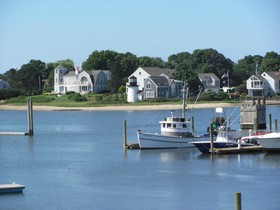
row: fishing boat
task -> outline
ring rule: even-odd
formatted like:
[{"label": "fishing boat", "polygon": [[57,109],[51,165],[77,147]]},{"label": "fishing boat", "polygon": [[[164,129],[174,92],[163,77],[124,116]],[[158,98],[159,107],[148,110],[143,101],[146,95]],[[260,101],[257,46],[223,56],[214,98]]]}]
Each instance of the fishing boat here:
[{"label": "fishing boat", "polygon": [[257,141],[262,146],[263,150],[270,151],[279,151],[280,153],[280,132],[273,132],[269,133],[266,133],[262,135],[254,136],[252,138]]},{"label": "fishing boat", "polygon": [[[159,122],[160,126],[160,133],[152,133],[144,132],[140,130],[137,131],[137,137],[140,149],[152,149],[175,148],[189,148],[195,146],[188,143],[193,141],[199,137],[195,136],[192,127],[192,123],[190,119],[185,117],[186,97],[186,92],[188,92],[184,85],[183,92],[183,96],[182,111],[180,115],[175,117],[172,111],[171,116],[165,118]],[[201,90],[198,96],[199,97]]]},{"label": "fishing boat", "polygon": [[[219,130],[216,138],[213,142],[213,148],[219,149],[222,148],[234,148],[252,146],[258,145],[258,141],[247,141],[240,139],[244,136],[248,136],[249,135],[249,131],[245,130],[230,130],[226,129],[224,130]],[[209,153],[211,148],[211,142],[212,141],[209,140],[205,141],[197,141],[189,142],[194,145],[203,153]]]}]

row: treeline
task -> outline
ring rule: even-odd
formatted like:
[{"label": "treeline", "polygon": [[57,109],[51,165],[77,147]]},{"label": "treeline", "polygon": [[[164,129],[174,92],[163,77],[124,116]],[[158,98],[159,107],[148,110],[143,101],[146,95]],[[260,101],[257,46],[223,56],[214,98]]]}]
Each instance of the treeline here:
[{"label": "treeline", "polygon": [[[169,55],[167,62],[158,57],[150,57],[146,56],[138,57],[130,52],[124,53],[119,53],[111,50],[93,51],[82,65],[83,70],[111,70],[110,91],[115,94],[120,88],[124,86],[127,81],[127,77],[133,73],[139,66],[144,67],[158,67],[175,69],[174,79],[183,80],[187,80],[191,90],[196,90],[200,84],[197,75],[199,73],[215,73],[219,78],[229,70],[230,76],[230,80],[231,86],[239,86],[244,88],[244,83],[251,75],[255,73],[257,63],[258,67],[258,72],[261,73],[264,71],[278,71],[280,68],[280,55],[275,52],[267,52],[264,56],[256,55],[248,55],[234,63],[231,59],[225,57],[224,55],[213,49],[196,49],[193,53],[185,52],[181,52],[177,54]],[[45,63],[39,60],[32,60],[27,64],[22,65],[20,69],[11,69],[3,74],[0,74],[0,78],[6,80],[10,85],[16,94],[33,95],[41,94],[43,92],[50,92],[53,90],[54,74],[54,68],[60,64],[66,66],[70,72],[75,70],[74,64],[71,59],[64,60],[51,63]]]}]

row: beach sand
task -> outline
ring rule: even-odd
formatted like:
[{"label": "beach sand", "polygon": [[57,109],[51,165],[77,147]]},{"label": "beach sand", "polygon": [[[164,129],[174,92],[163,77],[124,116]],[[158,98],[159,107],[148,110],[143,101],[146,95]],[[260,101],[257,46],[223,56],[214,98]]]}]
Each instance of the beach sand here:
[{"label": "beach sand", "polygon": [[[110,111],[131,110],[129,111],[138,110],[174,110],[181,109],[182,105],[178,104],[179,105],[171,105],[165,104],[163,105],[126,105],[114,106],[106,105],[99,107],[65,107],[47,106],[43,106],[33,105],[33,110],[42,111],[68,111],[66,110],[73,111],[78,111],[76,110],[83,111]],[[235,107],[241,105],[239,104],[226,103],[212,102],[208,102],[210,103],[198,104],[194,104],[196,105],[191,104],[187,107],[190,108],[206,108],[227,107]],[[27,105],[25,106],[16,106],[10,105],[0,104],[0,110],[27,110]],[[266,101],[266,105],[280,105],[280,101]],[[244,102],[248,104],[252,102]]]}]

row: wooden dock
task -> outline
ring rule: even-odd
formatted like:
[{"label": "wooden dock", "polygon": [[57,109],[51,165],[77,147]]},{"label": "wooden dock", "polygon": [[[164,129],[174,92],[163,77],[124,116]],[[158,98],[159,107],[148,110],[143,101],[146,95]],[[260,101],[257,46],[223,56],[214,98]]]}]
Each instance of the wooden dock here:
[{"label": "wooden dock", "polygon": [[140,149],[139,143],[128,143],[127,145],[126,143],[125,149]]},{"label": "wooden dock", "polygon": [[28,135],[28,133],[26,132],[0,132],[0,135]]},{"label": "wooden dock", "polygon": [[245,147],[237,148],[239,147],[230,148],[218,148],[220,149],[216,148],[214,149],[214,153],[219,154],[223,154],[238,153],[242,153],[257,152],[261,152],[262,150],[262,146],[247,146]]},{"label": "wooden dock", "polygon": [[22,193],[23,191],[24,188],[25,190],[25,186],[23,185],[18,184],[14,183],[10,184],[0,184],[0,194],[13,193]]}]

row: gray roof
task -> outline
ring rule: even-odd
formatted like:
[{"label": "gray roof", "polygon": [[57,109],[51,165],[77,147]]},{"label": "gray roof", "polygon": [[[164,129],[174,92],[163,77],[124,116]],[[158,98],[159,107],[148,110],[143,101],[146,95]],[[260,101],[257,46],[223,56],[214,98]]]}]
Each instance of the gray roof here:
[{"label": "gray roof", "polygon": [[206,80],[206,78],[211,77],[212,77],[216,80],[221,80],[213,73],[200,73],[202,74],[198,74],[198,77],[202,80]]},{"label": "gray roof", "polygon": [[168,88],[169,84],[168,79],[166,77],[162,76],[152,76],[150,77],[149,77],[158,87],[163,86],[167,86]]},{"label": "gray roof", "polygon": [[169,77],[171,77],[173,72],[175,72],[175,70],[173,69],[162,68],[156,67],[140,67],[144,70],[151,76],[161,76],[159,75],[164,74],[168,76]]},{"label": "gray roof", "polygon": [[264,72],[266,73],[271,77],[276,80],[280,80],[280,71],[270,71],[268,72]]}]

